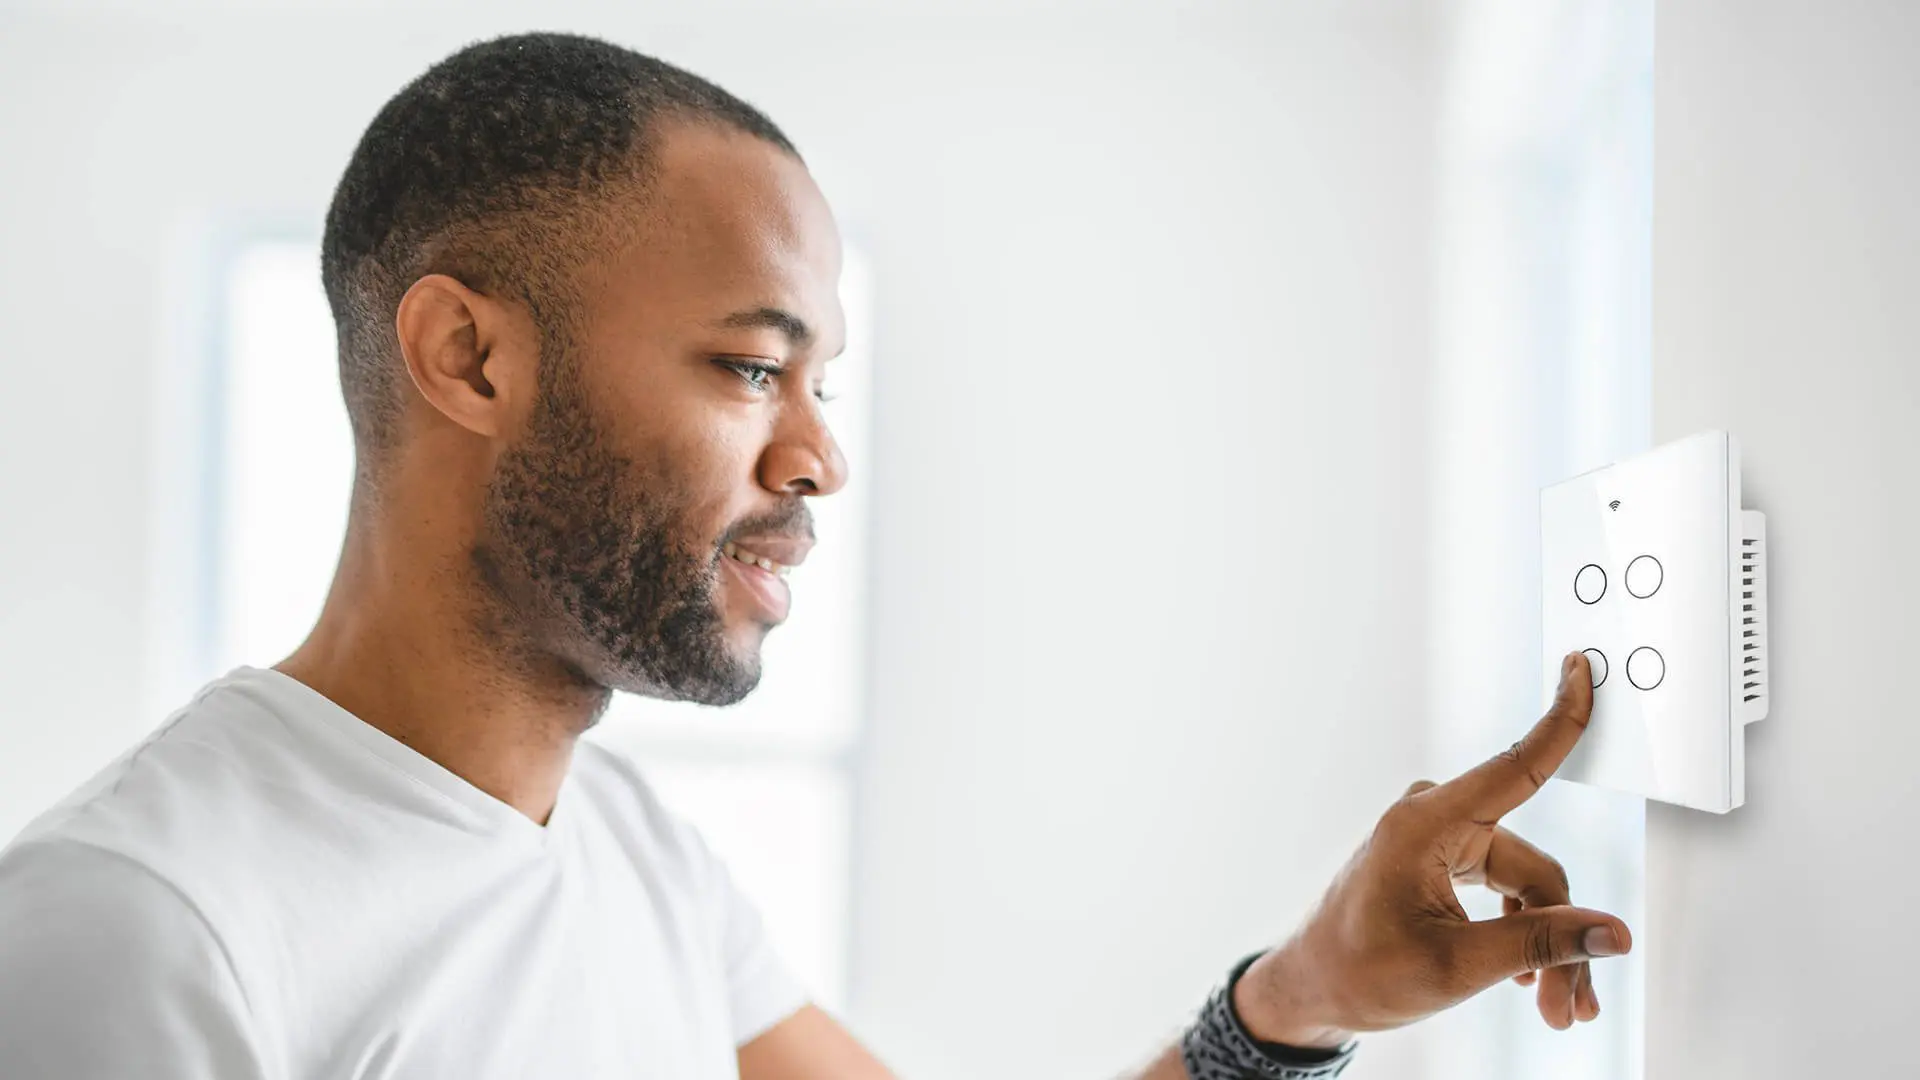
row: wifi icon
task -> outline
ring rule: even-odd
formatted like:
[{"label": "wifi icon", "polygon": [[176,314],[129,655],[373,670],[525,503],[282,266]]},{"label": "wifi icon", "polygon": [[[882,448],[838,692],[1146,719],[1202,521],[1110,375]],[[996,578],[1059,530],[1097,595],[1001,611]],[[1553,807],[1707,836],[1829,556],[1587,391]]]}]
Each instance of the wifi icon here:
[{"label": "wifi icon", "polygon": [[1620,500],[1614,500],[1609,503],[1610,510],[1616,511],[1620,508],[1621,504]]}]

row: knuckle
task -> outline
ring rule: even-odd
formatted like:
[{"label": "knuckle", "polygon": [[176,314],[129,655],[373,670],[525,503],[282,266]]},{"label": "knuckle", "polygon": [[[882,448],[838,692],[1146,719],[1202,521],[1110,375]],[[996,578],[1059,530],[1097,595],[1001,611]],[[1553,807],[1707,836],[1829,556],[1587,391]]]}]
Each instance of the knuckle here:
[{"label": "knuckle", "polygon": [[1591,711],[1578,708],[1573,698],[1568,698],[1556,703],[1546,717],[1556,724],[1570,724],[1583,730],[1591,720]]},{"label": "knuckle", "polygon": [[1523,958],[1528,968],[1538,970],[1555,966],[1558,959],[1551,926],[1545,919],[1533,921],[1527,928],[1522,944]]},{"label": "knuckle", "polygon": [[1407,827],[1407,818],[1412,811],[1403,800],[1391,805],[1381,816],[1376,823],[1369,838],[1370,842],[1385,842],[1404,832]]},{"label": "knuckle", "polygon": [[1534,766],[1526,752],[1526,744],[1524,739],[1515,743],[1499,755],[1500,759],[1506,762],[1514,769],[1524,776],[1533,790],[1537,790],[1544,786],[1547,776]]},{"label": "knuckle", "polygon": [[1565,897],[1570,895],[1570,880],[1563,864],[1551,856],[1547,856],[1547,862],[1557,884],[1560,896]]},{"label": "knuckle", "polygon": [[1382,838],[1401,837],[1414,834],[1422,827],[1421,823],[1428,818],[1429,808],[1413,800],[1417,792],[1404,796],[1391,805],[1381,817],[1375,827],[1374,836]]},{"label": "knuckle", "polygon": [[1569,902],[1565,890],[1555,890],[1551,884],[1535,884],[1523,887],[1520,891],[1518,899],[1523,910],[1560,905]]}]

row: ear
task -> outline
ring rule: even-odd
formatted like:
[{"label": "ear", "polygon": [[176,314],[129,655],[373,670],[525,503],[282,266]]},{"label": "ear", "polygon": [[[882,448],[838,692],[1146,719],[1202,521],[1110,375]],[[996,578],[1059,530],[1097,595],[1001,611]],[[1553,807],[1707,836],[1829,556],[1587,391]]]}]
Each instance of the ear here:
[{"label": "ear", "polygon": [[518,311],[443,274],[429,274],[416,281],[401,299],[396,314],[396,334],[409,375],[423,398],[440,414],[466,430],[486,438],[498,438],[515,429],[522,410],[533,400],[537,339]]}]

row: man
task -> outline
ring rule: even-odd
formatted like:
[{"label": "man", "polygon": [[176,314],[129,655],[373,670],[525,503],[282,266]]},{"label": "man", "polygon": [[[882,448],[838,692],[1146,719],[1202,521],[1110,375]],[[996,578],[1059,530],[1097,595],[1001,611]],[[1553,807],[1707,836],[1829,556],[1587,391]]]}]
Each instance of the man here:
[{"label": "man", "polygon": [[[328,213],[322,260],[358,458],[348,534],[332,591],[311,637],[272,669],[243,668],[209,685],[156,732],[28,828],[0,858],[0,1075],[7,1077],[615,1077],[878,1080],[890,1074],[799,988],[765,941],[757,915],[698,837],[664,810],[629,764],[580,738],[617,690],[725,705],[756,685],[761,640],[788,612],[786,573],[813,545],[807,501],[841,488],[847,468],[817,405],[825,366],[842,345],[837,228],[797,151],[767,118],[711,83],[594,39],[543,33],[465,48],[405,88],[377,114],[349,163]],[[1497,824],[1548,777],[1577,741],[1591,708],[1590,674],[1576,655],[1552,711],[1516,746],[1446,785],[1417,784],[1387,812],[1306,922],[1282,945],[1241,964],[1144,1078],[1333,1075],[1353,1053],[1354,1033],[1408,1024],[1507,978],[1536,984],[1541,1015],[1556,1028],[1598,1015],[1586,960],[1627,951],[1628,929],[1614,916],[1572,907],[1560,865]],[[1487,884],[1506,896],[1504,918],[1470,922],[1452,892],[1460,882]]]}]

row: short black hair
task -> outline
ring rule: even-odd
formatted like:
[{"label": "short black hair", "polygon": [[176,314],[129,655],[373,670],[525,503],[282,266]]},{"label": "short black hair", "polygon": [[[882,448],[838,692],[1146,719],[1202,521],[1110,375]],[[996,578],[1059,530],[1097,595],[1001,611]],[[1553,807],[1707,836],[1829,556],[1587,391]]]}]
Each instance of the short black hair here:
[{"label": "short black hair", "polygon": [[409,286],[428,273],[448,273],[476,290],[511,289],[531,305],[544,324],[572,317],[565,275],[593,245],[583,230],[606,195],[640,190],[648,174],[654,130],[663,118],[724,126],[761,138],[798,157],[792,143],[764,114],[711,82],[657,59],[599,39],[571,34],[529,32],[471,44],[429,68],[385,103],[360,140],[334,193],[327,215],[321,253],[322,280],[336,322],[341,383],[363,471],[393,440],[404,377],[394,332],[395,311]]}]

